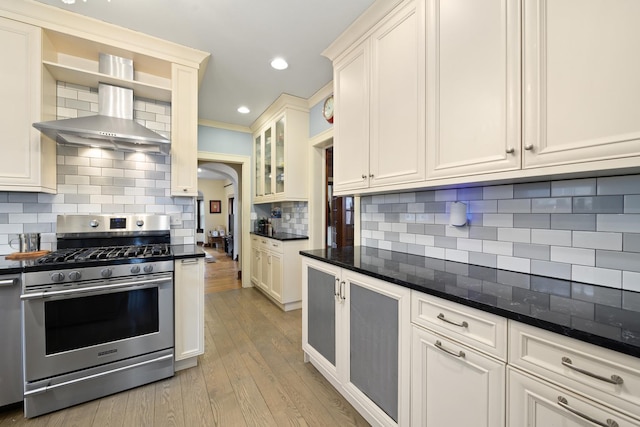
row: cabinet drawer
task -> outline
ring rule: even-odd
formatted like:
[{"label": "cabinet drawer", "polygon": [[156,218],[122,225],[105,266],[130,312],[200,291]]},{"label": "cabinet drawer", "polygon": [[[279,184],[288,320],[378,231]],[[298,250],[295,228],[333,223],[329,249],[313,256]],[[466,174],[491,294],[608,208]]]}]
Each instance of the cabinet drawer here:
[{"label": "cabinet drawer", "polygon": [[416,291],[412,291],[412,321],[416,324],[423,326],[489,354],[501,360],[507,360],[507,319],[459,304],[448,301]]},{"label": "cabinet drawer", "polygon": [[537,427],[560,426],[592,426],[597,425],[627,427],[640,427],[640,422],[621,413],[580,395],[515,370],[509,368],[509,401],[507,418],[509,427],[519,427],[524,426]]},{"label": "cabinet drawer", "polygon": [[283,242],[278,240],[268,239],[267,238],[264,244],[264,248],[270,250],[274,252],[281,253],[283,252]]},{"label": "cabinet drawer", "polygon": [[591,395],[611,406],[640,418],[640,359],[527,325],[511,321],[510,326],[509,363],[520,368],[541,376],[559,384],[567,386],[580,392]]}]

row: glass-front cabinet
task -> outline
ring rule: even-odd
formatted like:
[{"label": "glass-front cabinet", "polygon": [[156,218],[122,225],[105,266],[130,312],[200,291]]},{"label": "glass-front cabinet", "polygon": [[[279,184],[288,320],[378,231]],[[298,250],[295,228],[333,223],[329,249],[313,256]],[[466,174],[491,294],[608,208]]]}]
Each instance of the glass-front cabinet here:
[{"label": "glass-front cabinet", "polygon": [[258,159],[262,159],[262,135],[258,135],[254,140],[254,157],[256,160],[254,164],[255,166],[255,190],[254,196],[260,196],[264,194],[263,185],[263,177],[262,172],[261,163]]},{"label": "glass-front cabinet", "polygon": [[[308,108],[305,100],[287,95],[283,95],[252,125],[254,145],[255,176],[254,203],[267,203],[283,201],[304,201],[308,200],[307,180],[308,138]],[[273,114],[268,114],[274,106],[280,107]]]}]

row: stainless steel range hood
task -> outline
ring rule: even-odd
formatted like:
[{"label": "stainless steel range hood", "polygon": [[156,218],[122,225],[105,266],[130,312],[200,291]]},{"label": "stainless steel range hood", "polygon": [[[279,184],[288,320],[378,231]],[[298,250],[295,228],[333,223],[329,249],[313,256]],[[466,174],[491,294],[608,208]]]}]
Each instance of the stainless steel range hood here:
[{"label": "stainless steel range hood", "polygon": [[[63,144],[89,146],[125,151],[138,151],[168,154],[170,147],[170,140],[159,134],[141,125],[133,120],[133,90],[106,84],[100,83],[98,90],[99,100],[98,115],[34,123],[33,126],[59,143]],[[99,69],[100,73],[125,79],[133,80],[133,60],[100,53]]]}]

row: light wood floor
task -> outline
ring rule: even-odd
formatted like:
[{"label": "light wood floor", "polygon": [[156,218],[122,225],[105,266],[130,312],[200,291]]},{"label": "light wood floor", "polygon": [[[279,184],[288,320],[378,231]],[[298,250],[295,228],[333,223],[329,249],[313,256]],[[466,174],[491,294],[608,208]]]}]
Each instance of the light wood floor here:
[{"label": "light wood floor", "polygon": [[[223,249],[218,249],[214,247],[204,247],[205,252],[213,256],[216,262],[205,262],[205,294],[234,289],[240,289],[242,286],[241,280],[238,279],[239,264],[237,261],[233,261],[231,257],[227,256]],[[246,274],[249,274],[247,270]]]},{"label": "light wood floor", "polygon": [[303,354],[301,348],[301,310],[284,313],[257,290],[248,288],[212,293],[205,295],[205,354],[201,356],[197,367],[178,372],[171,378],[29,420],[23,418],[22,409],[0,412],[0,427],[11,426],[186,426],[367,426],[366,422],[350,405],[318,372],[312,365],[303,363]]}]

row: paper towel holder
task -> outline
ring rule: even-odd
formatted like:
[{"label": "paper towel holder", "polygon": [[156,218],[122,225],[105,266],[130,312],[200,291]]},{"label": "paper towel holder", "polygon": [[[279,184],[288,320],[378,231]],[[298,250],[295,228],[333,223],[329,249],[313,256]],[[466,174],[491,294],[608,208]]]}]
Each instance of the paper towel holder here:
[{"label": "paper towel holder", "polygon": [[450,211],[449,224],[455,227],[461,227],[467,225],[467,206],[465,203],[456,201],[452,203],[450,207]]}]

